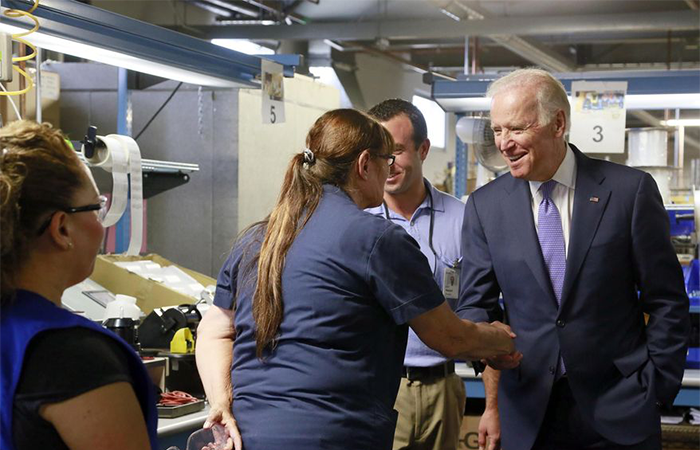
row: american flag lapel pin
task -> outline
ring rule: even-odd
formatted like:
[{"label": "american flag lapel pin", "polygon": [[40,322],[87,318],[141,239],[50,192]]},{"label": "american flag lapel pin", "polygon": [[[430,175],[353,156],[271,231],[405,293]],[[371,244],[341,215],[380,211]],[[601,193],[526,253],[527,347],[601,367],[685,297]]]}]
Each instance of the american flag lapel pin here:
[{"label": "american flag lapel pin", "polygon": [[593,196],[589,198],[589,202],[596,203],[600,202],[599,201],[599,197],[595,196]]}]

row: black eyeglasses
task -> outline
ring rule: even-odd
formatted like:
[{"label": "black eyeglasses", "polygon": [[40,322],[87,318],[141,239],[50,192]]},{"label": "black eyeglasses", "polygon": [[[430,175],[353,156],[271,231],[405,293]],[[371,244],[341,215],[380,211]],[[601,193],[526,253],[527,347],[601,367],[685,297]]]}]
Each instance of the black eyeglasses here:
[{"label": "black eyeglasses", "polygon": [[390,167],[394,164],[396,157],[396,156],[392,154],[393,155],[377,155],[377,156],[388,160],[388,166]]},{"label": "black eyeglasses", "polygon": [[[101,223],[106,216],[107,210],[106,203],[107,205],[107,198],[104,196],[99,196],[99,203],[78,207],[71,207],[58,209],[58,210],[69,214],[92,211],[98,211],[98,219]],[[39,229],[36,235],[40,235],[44,233],[50,224],[50,223],[55,212],[53,212],[46,221]]]}]

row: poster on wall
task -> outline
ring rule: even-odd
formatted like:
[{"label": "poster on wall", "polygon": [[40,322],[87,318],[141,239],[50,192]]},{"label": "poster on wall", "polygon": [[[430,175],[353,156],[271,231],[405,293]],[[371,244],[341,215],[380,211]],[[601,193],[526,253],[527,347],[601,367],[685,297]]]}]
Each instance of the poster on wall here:
[{"label": "poster on wall", "polygon": [[262,82],[262,116],[264,124],[276,124],[285,122],[284,93],[284,86],[283,65],[263,59],[261,62],[262,74],[261,72]]},{"label": "poster on wall", "polygon": [[627,89],[627,82],[598,82],[576,81],[572,83],[571,126],[569,141],[586,153],[609,153],[620,154],[624,153],[626,113],[625,104],[625,97]]}]

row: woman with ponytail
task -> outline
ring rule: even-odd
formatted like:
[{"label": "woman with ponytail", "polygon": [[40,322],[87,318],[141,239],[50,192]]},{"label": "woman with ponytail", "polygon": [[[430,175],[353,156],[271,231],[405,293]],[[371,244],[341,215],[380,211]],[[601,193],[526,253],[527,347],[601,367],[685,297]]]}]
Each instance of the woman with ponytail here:
[{"label": "woman with ponytail", "polygon": [[61,297],[65,289],[84,280],[91,274],[104,234],[101,222],[105,211],[105,198],[100,196],[91,174],[61,133],[48,125],[20,120],[0,129],[0,219],[1,236],[0,345],[0,448],[4,450],[45,449],[100,450],[133,450],[156,449],[157,414],[153,386],[138,355],[120,338],[98,325],[61,308]]},{"label": "woman with ponytail", "polygon": [[213,307],[207,312],[198,329],[197,364],[212,409],[205,426],[221,423],[229,433],[228,448],[304,450],[325,449],[391,449],[396,418],[393,408],[400,377],[409,324],[429,346],[452,357],[479,359],[513,352],[512,335],[504,325],[475,324],[458,319],[447,305],[416,242],[400,227],[362,210],[382,204],[384,184],[393,160],[393,139],[387,130],[369,116],[351,109],[339,109],[323,114],[308,132],[305,149],[294,156],[289,163],[276,206],[266,220],[242,232],[220,274]]}]

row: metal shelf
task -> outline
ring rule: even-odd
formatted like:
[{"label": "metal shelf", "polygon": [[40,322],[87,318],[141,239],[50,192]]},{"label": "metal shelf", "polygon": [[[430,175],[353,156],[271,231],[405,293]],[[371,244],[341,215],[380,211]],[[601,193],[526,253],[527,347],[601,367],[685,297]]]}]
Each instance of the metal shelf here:
[{"label": "metal shelf", "polygon": [[[149,172],[166,173],[190,173],[199,171],[199,166],[196,164],[165,161],[146,159],[141,159],[142,167],[142,171],[145,173]],[[76,152],[81,161],[86,162],[84,155],[80,152]],[[78,142],[74,142],[74,147],[79,148],[81,144]]]},{"label": "metal shelf", "polygon": [[[183,185],[190,181],[190,173],[199,172],[199,166],[196,164],[154,160],[148,159],[142,159],[143,183],[143,198],[147,199],[173,188]],[[85,162],[85,158],[82,153],[76,152],[80,160]],[[103,188],[107,185],[100,185],[99,176],[95,175],[99,187]],[[79,148],[81,142],[74,142],[74,147]]]}]

